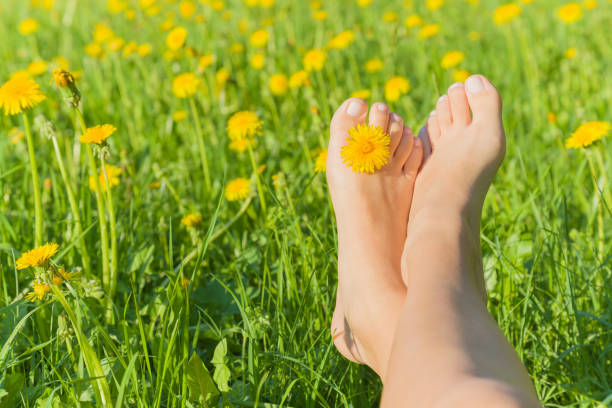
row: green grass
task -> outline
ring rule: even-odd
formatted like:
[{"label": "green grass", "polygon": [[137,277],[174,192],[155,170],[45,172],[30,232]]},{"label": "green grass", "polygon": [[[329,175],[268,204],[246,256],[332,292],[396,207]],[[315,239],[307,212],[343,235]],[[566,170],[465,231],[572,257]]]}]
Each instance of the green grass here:
[{"label": "green grass", "polygon": [[[612,203],[601,200],[611,192],[604,176],[612,177],[610,137],[582,151],[564,149],[563,142],[580,124],[593,120],[612,121],[609,32],[612,4],[604,0],[574,25],[564,25],[554,13],[560,2],[543,0],[521,6],[524,13],[506,26],[495,26],[491,14],[500,1],[482,0],[477,7],[455,0],[432,12],[419,3],[413,7],[428,23],[440,23],[441,33],[423,42],[401,22],[413,12],[400,1],[375,0],[366,10],[349,1],[324,1],[330,19],[320,22],[312,20],[308,2],[281,0],[271,9],[248,9],[242,1],[227,1],[232,17],[226,21],[206,4],[196,3],[204,23],[185,20],[178,13],[178,4],[159,0],[160,14],[149,18],[132,2],[137,15],[133,21],[109,13],[102,1],[57,0],[51,13],[13,0],[0,4],[0,81],[34,60],[65,56],[84,76],[78,81],[86,124],[112,123],[119,129],[110,139],[108,163],[121,167],[120,184],[112,189],[117,228],[118,282],[113,298],[106,298],[102,283],[101,248],[96,201],[88,186],[88,158],[78,142],[73,115],[47,73],[36,78],[49,99],[29,112],[31,119],[42,113],[55,125],[62,154],[75,191],[92,269],[69,289],[61,286],[66,301],[51,297],[33,304],[22,299],[33,278],[32,271],[16,271],[15,259],[34,246],[34,200],[25,140],[10,144],[9,129],[23,126],[19,115],[0,119],[0,407],[101,406],[96,385],[106,381],[113,406],[180,407],[200,406],[201,393],[222,391],[219,405],[256,407],[376,407],[382,387],[373,371],[344,361],[333,347],[329,331],[336,289],[336,241],[334,220],[323,175],[314,173],[314,150],[325,146],[330,113],[354,90],[371,89],[372,101],[384,99],[384,82],[393,75],[404,75],[413,83],[409,93],[390,105],[415,129],[421,126],[439,96],[452,82],[452,72],[440,68],[440,58],[455,48],[467,55],[460,67],[489,76],[502,92],[509,152],[485,203],[482,237],[490,309],[528,368],[544,405],[556,407],[612,406]],[[76,271],[82,264],[71,208],[52,144],[33,127],[40,180],[50,179],[50,188],[42,188],[44,240],[61,244],[55,262]],[[175,12],[174,22],[188,28],[188,44],[202,54],[215,53],[217,62],[200,75],[206,86],[195,97],[212,179],[210,190],[204,182],[193,117],[173,123],[172,112],[191,109],[188,102],[174,97],[170,85],[175,74],[196,70],[197,59],[184,56],[172,62],[163,59],[166,35],[158,28],[169,10]],[[244,108],[254,110],[265,123],[255,151],[256,161],[267,166],[261,177],[268,210],[264,218],[255,186],[248,202],[226,202],[222,186],[235,177],[253,177],[250,156],[229,151],[225,127],[229,115]],[[324,44],[344,29],[354,29],[357,40],[343,51],[330,50],[323,71],[310,75],[311,85],[274,98],[266,82],[271,74],[301,70],[304,51]],[[151,42],[154,52],[143,58],[108,54],[102,61],[84,54],[96,22],[104,22],[127,41]],[[263,71],[251,69],[248,36],[269,17],[275,16]],[[42,26],[34,36],[19,36],[16,26],[26,17],[36,17]],[[232,78],[219,96],[214,93],[214,72],[223,66]],[[182,215],[201,212],[203,223],[193,230],[180,225]],[[362,65],[373,56],[386,62],[381,73],[367,74]],[[399,22],[382,24],[383,12],[393,10],[399,13]],[[573,46],[579,51],[576,59],[564,59],[564,51]],[[244,52],[229,53],[231,43],[245,44]],[[281,172],[284,183],[276,187],[271,176]],[[236,26],[244,18],[249,29],[243,35]],[[595,187],[588,157],[592,160],[600,192]],[[180,285],[182,275],[191,279],[187,292]],[[467,38],[471,30],[483,34],[477,42]],[[557,115],[556,124],[547,122],[548,111]],[[94,378],[96,360],[104,375]],[[107,305],[112,306],[112,319],[105,319]],[[148,186],[160,180],[159,190]]]}]

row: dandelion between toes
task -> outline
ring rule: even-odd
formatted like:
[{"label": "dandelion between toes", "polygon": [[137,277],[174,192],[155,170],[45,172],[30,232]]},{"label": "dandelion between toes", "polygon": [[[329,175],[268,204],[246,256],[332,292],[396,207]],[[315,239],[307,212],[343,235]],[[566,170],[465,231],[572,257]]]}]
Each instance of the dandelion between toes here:
[{"label": "dandelion between toes", "polygon": [[475,75],[449,88],[448,94],[440,98],[420,137],[415,137],[398,114],[390,112],[387,105],[378,102],[369,107],[362,99],[350,98],[341,105],[332,118],[327,163],[327,178],[338,226],[338,290],[331,328],[335,346],[341,354],[350,360],[368,365],[380,376],[384,386],[382,406],[387,407],[540,407],[539,402],[526,370],[487,310],[479,242],[480,216],[485,195],[505,153],[505,136],[501,119],[501,100],[495,87],[483,76]]}]

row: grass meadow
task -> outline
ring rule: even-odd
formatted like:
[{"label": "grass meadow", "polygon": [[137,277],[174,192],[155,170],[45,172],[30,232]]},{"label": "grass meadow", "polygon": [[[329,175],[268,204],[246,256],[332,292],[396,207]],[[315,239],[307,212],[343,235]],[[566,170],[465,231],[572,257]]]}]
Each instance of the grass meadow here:
[{"label": "grass meadow", "polygon": [[[372,370],[345,361],[334,349],[329,329],[337,284],[335,223],[320,157],[325,151],[330,115],[347,96],[356,92],[370,102],[384,100],[417,131],[448,86],[472,73],[483,73],[497,85],[503,97],[508,153],[485,203],[481,237],[490,310],[530,371],[542,402],[549,407],[612,407],[612,199],[612,141],[605,123],[612,121],[612,47],[610,41],[611,1],[603,0],[566,4],[555,0],[516,1],[509,6],[497,0],[366,1],[214,0],[1,0],[0,5],[0,81],[33,79],[47,99],[11,116],[0,112],[0,407],[375,407],[382,387]],[[566,148],[566,141],[582,124],[604,122],[598,140],[586,147]],[[107,123],[117,129],[99,145],[80,141],[90,128]],[[21,255],[48,242],[46,260],[38,266],[20,268]],[[250,122],[227,123],[235,113],[247,111],[258,117],[246,138],[235,133]]]}]

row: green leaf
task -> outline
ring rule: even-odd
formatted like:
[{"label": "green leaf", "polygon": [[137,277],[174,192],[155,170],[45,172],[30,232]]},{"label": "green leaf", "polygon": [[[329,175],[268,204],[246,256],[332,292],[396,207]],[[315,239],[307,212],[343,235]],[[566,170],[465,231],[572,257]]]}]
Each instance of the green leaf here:
[{"label": "green leaf", "polygon": [[187,368],[187,384],[189,388],[189,400],[193,402],[204,401],[204,406],[207,407],[209,403],[215,405],[217,400],[220,395],[208,370],[202,361],[196,353],[194,353],[189,360]]},{"label": "green leaf", "polygon": [[231,376],[231,372],[229,368],[225,363],[225,358],[227,354],[227,340],[223,338],[217,345],[214,352],[213,357],[211,361],[215,367],[213,378],[218,387],[221,392],[226,392],[230,391],[229,382]]},{"label": "green leaf", "polygon": [[19,399],[20,394],[24,386],[25,382],[25,376],[21,373],[13,373],[5,376],[4,381],[2,387],[3,388],[0,392],[0,408],[11,408],[17,406]]}]

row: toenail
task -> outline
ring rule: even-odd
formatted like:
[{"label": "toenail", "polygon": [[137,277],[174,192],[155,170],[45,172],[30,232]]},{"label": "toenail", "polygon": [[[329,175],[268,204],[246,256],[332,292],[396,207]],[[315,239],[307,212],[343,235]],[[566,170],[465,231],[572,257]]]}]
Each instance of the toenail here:
[{"label": "toenail", "polygon": [[400,117],[400,116],[395,113],[394,113],[391,115],[391,119],[394,121],[399,122],[401,118]]},{"label": "toenail", "polygon": [[386,105],[381,103],[382,104],[378,104],[377,109],[380,111],[385,111],[387,110],[387,106]]},{"label": "toenail", "polygon": [[429,116],[432,116],[436,114],[436,111],[434,110],[430,112]]},{"label": "toenail", "polygon": [[362,112],[363,106],[362,102],[357,100],[354,100],[350,102],[350,103],[347,110],[347,113],[352,116],[357,116]]},{"label": "toenail", "polygon": [[465,84],[466,88],[469,93],[476,94],[482,91],[484,87],[483,86],[482,80],[477,76],[471,76],[466,80]]},{"label": "toenail", "polygon": [[459,87],[462,87],[464,83],[458,82],[453,84],[448,88],[449,91]]},{"label": "toenail", "polygon": [[444,101],[449,98],[446,96],[448,95],[444,95],[440,97],[438,101],[439,102]]}]

